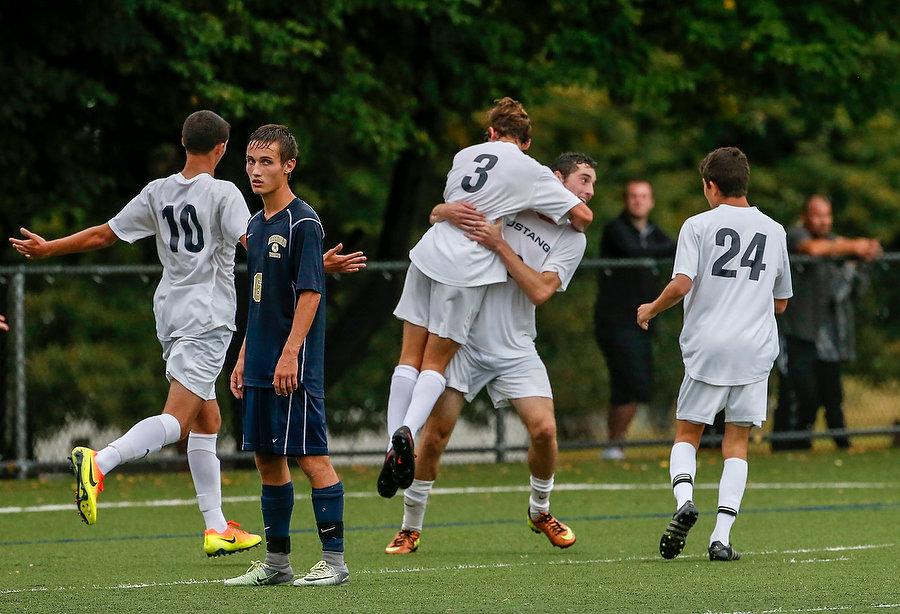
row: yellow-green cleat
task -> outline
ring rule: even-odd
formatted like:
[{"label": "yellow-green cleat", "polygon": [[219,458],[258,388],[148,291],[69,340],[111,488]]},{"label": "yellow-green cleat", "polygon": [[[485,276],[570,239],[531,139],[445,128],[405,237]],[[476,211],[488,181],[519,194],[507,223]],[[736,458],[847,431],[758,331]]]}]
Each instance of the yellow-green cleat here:
[{"label": "yellow-green cleat", "polygon": [[215,557],[232,554],[250,549],[260,544],[262,539],[260,535],[250,533],[241,529],[239,524],[234,521],[228,521],[226,530],[221,533],[212,529],[206,530],[204,534],[204,551],[208,557]]},{"label": "yellow-green cleat", "polygon": [[91,525],[95,524],[98,516],[97,504],[99,493],[103,491],[104,477],[95,462],[96,452],[92,449],[85,447],[77,447],[72,450],[70,461],[76,478],[75,499],[79,515],[84,523]]}]

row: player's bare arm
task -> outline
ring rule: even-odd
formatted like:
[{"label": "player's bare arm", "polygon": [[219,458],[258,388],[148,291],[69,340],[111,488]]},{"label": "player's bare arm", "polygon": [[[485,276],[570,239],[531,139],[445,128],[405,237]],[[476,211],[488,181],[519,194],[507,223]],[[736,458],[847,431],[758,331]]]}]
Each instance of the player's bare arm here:
[{"label": "player's bare arm", "polygon": [[776,314],[780,314],[784,313],[787,307],[788,303],[788,299],[779,299],[775,298],[774,301],[774,310]]},{"label": "player's bare arm", "polygon": [[439,203],[433,209],[429,217],[429,223],[433,225],[443,221],[446,221],[466,232],[473,230],[487,221],[484,214],[477,210],[472,204],[464,202]]},{"label": "player's bare arm", "polygon": [[582,202],[571,209],[568,213],[570,221],[573,227],[580,232],[584,232],[588,226],[593,222],[593,213],[586,203]]},{"label": "player's bare arm", "polygon": [[877,240],[865,238],[851,238],[839,237],[835,239],[811,238],[798,243],[797,250],[803,254],[819,257],[856,257],[868,262],[877,259],[883,252],[881,245]]},{"label": "player's bare arm", "polygon": [[243,398],[244,372],[245,359],[246,341],[246,337],[242,343],[242,344],[236,363],[229,380],[230,385],[230,389],[234,397],[239,400]]},{"label": "player's bare arm", "polygon": [[319,293],[312,291],[303,291],[298,298],[291,330],[275,369],[273,384],[277,395],[287,396],[297,390],[299,385],[298,378],[298,355],[314,319],[321,297]]},{"label": "player's bare arm", "polygon": [[550,299],[561,285],[561,281],[557,273],[549,271],[539,272],[528,266],[502,237],[502,229],[503,221],[492,224],[484,224],[467,233],[467,237],[479,243],[497,254],[513,278],[532,303],[538,306]]},{"label": "player's bare arm", "polygon": [[23,227],[19,229],[24,239],[10,237],[9,241],[18,252],[29,259],[38,259],[96,250],[108,247],[117,241],[117,237],[108,224],[102,224],[81,231],[68,236],[53,240],[47,240]]},{"label": "player's bare arm", "polygon": [[0,331],[5,331],[3,332],[9,331],[9,326],[4,315],[0,315]]},{"label": "player's bare arm", "polygon": [[331,274],[350,273],[357,272],[366,267],[367,258],[362,251],[345,254],[340,253],[343,248],[343,243],[338,243],[337,245],[325,252],[323,256],[324,268],[325,273]]},{"label": "player's bare arm", "polygon": [[692,280],[684,274],[678,273],[663,290],[657,299],[650,303],[643,304],[638,307],[637,314],[637,324],[646,331],[649,327],[649,321],[664,311],[679,303],[688,293],[692,287]]}]

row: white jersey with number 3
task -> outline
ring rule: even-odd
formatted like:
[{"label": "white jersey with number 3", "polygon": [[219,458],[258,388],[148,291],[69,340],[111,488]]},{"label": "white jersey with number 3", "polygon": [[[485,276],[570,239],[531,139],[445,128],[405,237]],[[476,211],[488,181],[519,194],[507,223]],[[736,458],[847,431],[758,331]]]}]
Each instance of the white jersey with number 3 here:
[{"label": "white jersey with number 3", "polygon": [[159,259],[163,267],[163,275],[154,295],[154,310],[158,337],[162,340],[202,333],[223,326],[235,331],[234,321],[236,302],[233,271],[236,244],[245,233],[250,214],[242,194],[233,183],[216,179],[205,173],[189,179],[178,173],[150,183],[108,223],[117,237],[130,243],[155,234]]},{"label": "white jersey with number 3", "polygon": [[[469,147],[458,152],[448,173],[444,194],[445,202],[465,201],[472,204],[491,221],[526,210],[532,210],[548,217],[558,224],[566,222],[568,212],[582,201],[564,187],[552,171],[521,151],[516,144],[500,141],[492,141]],[[409,254],[413,263],[428,277],[443,284],[462,287],[473,287],[502,282],[507,278],[506,267],[493,252],[466,238],[464,232],[448,222],[440,222],[429,229]]]},{"label": "white jersey with number 3", "polygon": [[711,210],[689,218],[680,230],[673,275],[681,273],[693,280],[692,288],[684,300],[684,321],[680,341],[686,371],[691,378],[713,385],[736,386],[757,382],[767,377],[779,350],[773,299],[785,299],[793,296],[784,228],[754,207],[739,207],[722,204]]}]

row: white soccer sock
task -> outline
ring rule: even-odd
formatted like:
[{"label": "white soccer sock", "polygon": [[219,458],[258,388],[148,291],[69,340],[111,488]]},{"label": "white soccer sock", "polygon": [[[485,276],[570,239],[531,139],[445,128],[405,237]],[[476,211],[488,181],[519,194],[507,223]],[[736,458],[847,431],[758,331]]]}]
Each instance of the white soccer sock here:
[{"label": "white soccer sock", "polygon": [[402,529],[420,531],[422,530],[428,499],[434,483],[434,481],[429,481],[414,479],[411,485],[404,492],[404,512],[402,525]]},{"label": "white soccer sock", "polygon": [[401,425],[409,407],[414,388],[419,374],[418,370],[408,365],[397,365],[392,375],[388,403],[387,416],[388,450],[391,446],[391,438],[394,433]]},{"label": "white soccer sock", "polygon": [[414,439],[428,418],[433,408],[446,386],[446,380],[442,374],[432,370],[425,370],[420,373],[412,393],[410,404],[402,424],[408,427],[412,433]]},{"label": "white soccer sock", "polygon": [[710,538],[710,543],[718,541],[725,545],[730,545],[730,531],[739,511],[747,480],[748,472],[748,464],[746,460],[738,458],[725,459],[719,488],[718,509],[715,528]]},{"label": "white soccer sock", "polygon": [[531,475],[530,480],[531,493],[529,500],[529,513],[533,520],[537,518],[542,513],[548,513],[550,508],[550,502],[549,498],[554,486],[554,478],[552,475],[548,480],[543,480]]},{"label": "white soccer sock", "polygon": [[212,529],[221,533],[227,529],[227,523],[221,508],[221,481],[220,462],[216,454],[217,434],[200,434],[192,432],[188,436],[187,455],[191,474],[197,495],[198,506],[203,516],[207,530]]},{"label": "white soccer sock", "polygon": [[129,462],[146,456],[152,452],[159,451],[162,447],[179,441],[181,437],[181,427],[179,421],[172,415],[166,413],[146,418],[136,424],[122,436],[97,453],[96,460],[99,469],[104,475],[120,464]]},{"label": "white soccer sock", "polygon": [[678,442],[673,445],[670,456],[670,476],[676,503],[676,509],[680,508],[686,502],[693,499],[693,483],[696,473],[696,448],[688,442]]}]

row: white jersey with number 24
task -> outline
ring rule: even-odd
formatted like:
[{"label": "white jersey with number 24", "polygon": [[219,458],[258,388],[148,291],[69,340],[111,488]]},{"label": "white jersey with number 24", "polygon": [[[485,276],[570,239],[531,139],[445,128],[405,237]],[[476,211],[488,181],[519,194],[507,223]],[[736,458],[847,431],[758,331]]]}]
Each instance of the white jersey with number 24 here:
[{"label": "white jersey with number 24", "polygon": [[686,372],[691,378],[714,385],[735,386],[757,382],[767,377],[779,350],[777,329],[774,311],[774,300],[792,297],[791,277],[784,228],[754,207],[740,207],[721,204],[713,209],[689,218],[680,230],[673,275],[682,273],[693,280],[692,288],[684,300],[684,321],[680,341]]}]

